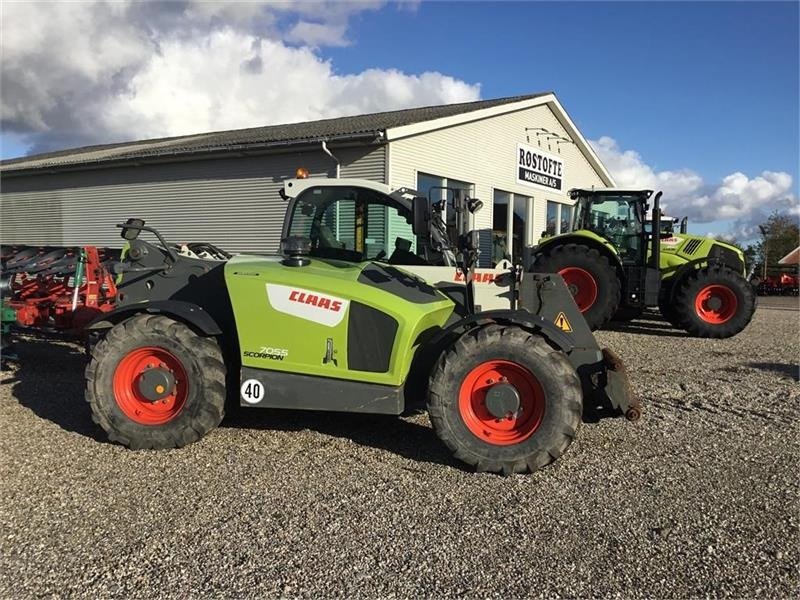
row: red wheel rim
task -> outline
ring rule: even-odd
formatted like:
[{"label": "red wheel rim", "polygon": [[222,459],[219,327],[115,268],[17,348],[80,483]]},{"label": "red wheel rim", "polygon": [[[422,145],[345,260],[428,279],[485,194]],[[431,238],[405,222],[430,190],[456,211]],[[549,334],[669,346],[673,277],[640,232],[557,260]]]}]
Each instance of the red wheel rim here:
[{"label": "red wheel rim", "polygon": [[[544,393],[540,384],[530,371],[514,362],[502,360],[493,360],[481,363],[470,371],[462,383],[459,394],[459,410],[464,423],[471,432],[482,441],[495,445],[510,445],[519,443],[527,439],[539,428],[544,412]],[[486,406],[486,394],[493,385],[502,382],[510,384],[516,388],[520,398],[520,409],[516,415],[499,419],[490,413]]]},{"label": "red wheel rim", "polygon": [[704,321],[711,324],[722,324],[730,320],[736,313],[738,306],[738,300],[735,293],[728,286],[717,284],[707,286],[700,290],[695,299],[695,309],[698,316]]},{"label": "red wheel rim", "polygon": [[595,303],[598,293],[597,283],[591,273],[579,267],[567,267],[559,271],[559,275],[561,275],[573,296],[575,302],[581,312],[585,312]]},{"label": "red wheel rim", "polygon": [[[188,379],[184,368],[179,359],[165,349],[157,347],[142,347],[131,351],[120,360],[113,377],[113,389],[116,402],[122,412],[134,422],[145,425],[160,425],[168,422],[176,417],[184,407],[188,394]],[[175,380],[175,385],[164,397],[154,401],[149,400],[142,394],[139,383],[140,377],[149,369],[161,369],[169,372]]]}]

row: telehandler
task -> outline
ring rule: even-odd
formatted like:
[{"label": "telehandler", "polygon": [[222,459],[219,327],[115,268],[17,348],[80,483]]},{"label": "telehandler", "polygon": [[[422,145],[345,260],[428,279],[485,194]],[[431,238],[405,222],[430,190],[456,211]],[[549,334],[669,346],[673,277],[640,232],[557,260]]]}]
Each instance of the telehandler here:
[{"label": "telehandler", "polygon": [[[178,448],[199,439],[220,424],[229,394],[242,406],[391,414],[398,415],[415,402],[424,400],[435,432],[459,460],[484,472],[520,473],[537,470],[558,458],[574,440],[585,407],[604,409],[634,420],[641,415],[621,360],[611,351],[599,347],[560,275],[510,272],[502,288],[507,306],[484,311],[476,305],[475,267],[478,254],[478,233],[470,228],[471,214],[480,209],[481,201],[456,193],[434,206],[413,189],[396,190],[367,180],[286,180],[281,195],[288,201],[281,255],[236,256],[224,261],[179,256],[154,227],[137,218],[120,225],[126,245],[116,265],[116,306],[87,326],[94,342],[86,372],[86,396],[95,419],[111,439],[132,448]],[[441,271],[425,279],[407,270],[413,266]],[[145,242],[143,232],[155,236],[159,243]]]}]

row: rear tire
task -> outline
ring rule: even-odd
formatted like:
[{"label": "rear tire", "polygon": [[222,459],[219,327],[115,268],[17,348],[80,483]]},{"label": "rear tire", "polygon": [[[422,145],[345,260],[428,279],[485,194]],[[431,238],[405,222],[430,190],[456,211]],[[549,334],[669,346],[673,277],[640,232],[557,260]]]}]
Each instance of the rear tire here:
[{"label": "rear tire", "polygon": [[[564,354],[550,346],[543,337],[514,326],[489,325],[463,334],[440,358],[429,380],[428,410],[433,427],[439,437],[458,459],[480,471],[510,473],[522,473],[538,470],[560,457],[574,439],[582,417],[582,393],[579,379]],[[498,419],[489,412],[488,390],[503,387],[517,390],[520,410]]]},{"label": "rear tire", "polygon": [[755,297],[751,286],[742,276],[726,266],[714,265],[696,271],[688,276],[681,282],[675,297],[674,308],[679,326],[694,336],[708,338],[729,338],[741,332],[750,322],[755,310]]},{"label": "rear tire", "polygon": [[603,255],[597,250],[581,244],[570,243],[547,248],[542,252],[537,254],[531,270],[535,272],[561,274],[591,330],[595,330],[607,324],[619,308],[621,297],[621,284],[616,270],[607,257]]},{"label": "rear tire", "polygon": [[198,440],[218,425],[224,416],[226,371],[219,346],[214,339],[200,336],[184,324],[163,316],[139,315],[114,326],[93,349],[91,361],[86,369],[86,398],[91,406],[94,421],[107,432],[109,439],[134,449],[157,449],[181,447]]}]

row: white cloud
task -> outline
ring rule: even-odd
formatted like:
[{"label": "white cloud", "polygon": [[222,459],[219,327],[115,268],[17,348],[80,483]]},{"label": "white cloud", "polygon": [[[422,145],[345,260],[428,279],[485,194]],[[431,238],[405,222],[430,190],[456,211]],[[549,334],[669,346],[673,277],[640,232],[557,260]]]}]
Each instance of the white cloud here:
[{"label": "white cloud", "polygon": [[7,3],[3,5],[2,33],[2,128],[28,140],[36,151],[93,143],[166,136],[331,117],[433,104],[478,100],[481,87],[435,72],[408,74],[392,69],[368,69],[359,73],[338,73],[331,62],[322,57],[318,48],[348,44],[348,20],[358,13],[381,6],[375,2],[210,3],[196,2],[155,2]]},{"label": "white cloud", "polygon": [[688,216],[691,223],[708,223],[729,220],[731,229],[730,234],[744,240],[752,239],[757,232],[757,225],[764,222],[773,211],[777,210],[800,216],[800,202],[793,188],[791,175],[784,172],[765,171],[752,178],[738,171],[727,176],[717,185],[708,184],[697,172],[690,169],[671,171],[657,171],[647,164],[637,152],[630,150],[622,150],[614,139],[606,136],[590,142],[620,187],[644,188],[664,191],[662,203],[664,211],[673,216]]},{"label": "white cloud", "polygon": [[314,47],[325,46],[346,46],[351,43],[345,37],[347,27],[346,24],[328,24],[299,21],[292,27],[288,33],[287,38],[288,42],[294,42]]}]

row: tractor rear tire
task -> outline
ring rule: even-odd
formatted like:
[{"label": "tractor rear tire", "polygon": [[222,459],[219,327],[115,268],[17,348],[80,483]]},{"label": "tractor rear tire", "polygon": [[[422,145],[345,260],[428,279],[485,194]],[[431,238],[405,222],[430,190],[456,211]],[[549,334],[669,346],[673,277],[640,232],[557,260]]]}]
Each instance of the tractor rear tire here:
[{"label": "tractor rear tire", "polygon": [[608,323],[619,308],[621,299],[621,284],[616,270],[609,260],[597,250],[582,244],[571,243],[547,248],[542,252],[537,253],[531,270],[540,273],[559,273],[564,279],[578,307],[581,311],[591,330],[599,329]]},{"label": "tractor rear tire", "polygon": [[[562,352],[553,348],[543,337],[514,326],[489,325],[466,332],[441,356],[430,378],[428,388],[428,410],[433,427],[439,437],[458,459],[484,472],[523,473],[540,469],[560,457],[574,439],[582,418],[582,396],[581,385],[576,373]],[[491,388],[494,394],[491,398],[487,393]]]},{"label": "tractor rear tire", "polygon": [[134,449],[157,449],[181,447],[196,441],[219,425],[224,415],[226,370],[219,345],[214,339],[200,336],[184,324],[160,315],[138,315],[114,326],[92,350],[92,358],[86,369],[86,399],[91,406],[94,421],[105,430],[111,440]]},{"label": "tractor rear tire", "polygon": [[659,310],[663,318],[670,323],[673,327],[681,329],[682,328],[672,295],[673,283],[670,281],[662,283],[659,293]]},{"label": "tractor rear tire", "polygon": [[726,266],[712,265],[698,270],[686,277],[676,292],[674,306],[679,326],[696,337],[711,338],[729,338],[741,332],[750,322],[754,313],[756,304],[752,287],[742,276]]}]

